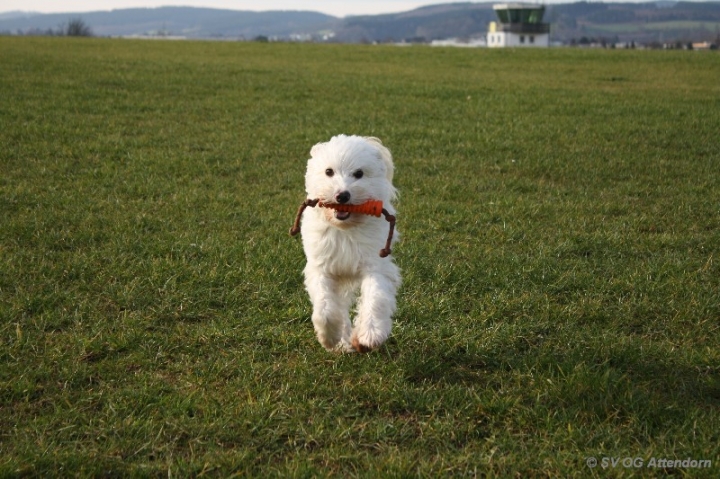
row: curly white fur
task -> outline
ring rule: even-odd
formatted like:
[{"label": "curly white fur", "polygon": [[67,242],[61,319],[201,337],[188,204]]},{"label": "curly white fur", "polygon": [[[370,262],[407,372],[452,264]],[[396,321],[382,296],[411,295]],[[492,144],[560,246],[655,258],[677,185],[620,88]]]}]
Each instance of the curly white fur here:
[{"label": "curly white fur", "polygon": [[[396,305],[396,294],[401,282],[400,270],[391,257],[381,258],[378,251],[384,246],[388,233],[388,223],[382,218],[357,213],[343,214],[331,209],[318,207],[305,209],[302,221],[302,239],[307,261],[304,271],[306,287],[313,305],[312,321],[320,343],[329,350],[366,352],[383,344],[390,334]],[[312,148],[305,178],[307,197],[329,203],[361,204],[370,199],[381,200],[385,209],[391,214],[396,214],[391,202],[396,198],[396,191],[392,183],[394,168],[391,153],[377,138],[339,135],[324,143],[319,143]],[[359,291],[354,327],[350,320],[350,311]],[[397,240],[399,235],[396,229],[393,240]]]}]

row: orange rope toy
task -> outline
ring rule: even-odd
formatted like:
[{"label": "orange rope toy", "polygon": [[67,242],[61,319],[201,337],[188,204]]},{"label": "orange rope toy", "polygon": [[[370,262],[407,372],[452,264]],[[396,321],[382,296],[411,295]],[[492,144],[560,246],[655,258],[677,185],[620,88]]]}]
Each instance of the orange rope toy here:
[{"label": "orange rope toy", "polygon": [[395,227],[396,217],[382,207],[382,201],[378,200],[370,200],[364,203],[357,205],[329,203],[324,203],[317,199],[307,199],[299,207],[293,226],[290,230],[290,235],[295,237],[300,231],[300,220],[304,211],[308,206],[313,207],[317,206],[334,209],[341,212],[357,213],[379,217],[383,214],[390,225],[389,232],[385,247],[379,251],[380,256],[384,258],[391,254],[391,243]]},{"label": "orange rope toy", "polygon": [[378,200],[370,200],[366,202],[358,205],[328,203],[318,202],[318,206],[333,209],[342,212],[359,213],[373,216],[380,217],[382,213],[383,207],[382,201]]}]

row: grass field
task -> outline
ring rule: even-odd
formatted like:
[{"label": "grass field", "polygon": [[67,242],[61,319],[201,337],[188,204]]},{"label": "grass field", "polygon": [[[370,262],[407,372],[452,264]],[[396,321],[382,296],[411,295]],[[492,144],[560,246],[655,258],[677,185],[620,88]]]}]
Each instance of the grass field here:
[{"label": "grass field", "polygon": [[[0,37],[0,476],[74,476],[599,477],[658,476],[717,477],[720,458],[720,56],[712,53],[555,49],[530,51],[204,42],[158,42]],[[286,234],[304,193],[304,169],[310,146],[340,132],[379,136],[395,155],[402,241],[393,252],[405,276],[392,339],[370,355],[333,355],[323,350],[314,337],[301,271],[304,259],[300,243]],[[710,469],[646,467],[652,458],[711,460]],[[610,458],[642,458],[643,468],[603,467]]]}]

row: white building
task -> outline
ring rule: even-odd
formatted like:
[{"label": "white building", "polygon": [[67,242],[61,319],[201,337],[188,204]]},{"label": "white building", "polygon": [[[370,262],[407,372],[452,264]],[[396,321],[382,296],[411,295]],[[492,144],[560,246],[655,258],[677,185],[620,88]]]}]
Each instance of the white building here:
[{"label": "white building", "polygon": [[550,25],[542,22],[545,9],[543,5],[520,3],[509,3],[507,4],[497,4],[493,6],[499,21],[490,23],[487,35],[487,47],[549,47],[549,39]]}]

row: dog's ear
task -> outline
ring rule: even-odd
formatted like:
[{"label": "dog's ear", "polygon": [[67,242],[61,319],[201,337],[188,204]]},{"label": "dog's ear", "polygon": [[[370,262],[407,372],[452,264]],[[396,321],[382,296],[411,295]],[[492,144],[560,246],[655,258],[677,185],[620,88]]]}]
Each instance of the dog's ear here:
[{"label": "dog's ear", "polygon": [[379,153],[380,159],[385,163],[386,169],[386,176],[389,181],[392,182],[394,173],[394,166],[392,156],[390,151],[382,144],[381,140],[375,137],[365,137],[365,140],[375,145]]},{"label": "dog's ear", "polygon": [[310,155],[313,158],[319,155],[325,148],[327,144],[328,143],[317,143],[311,148]]}]

